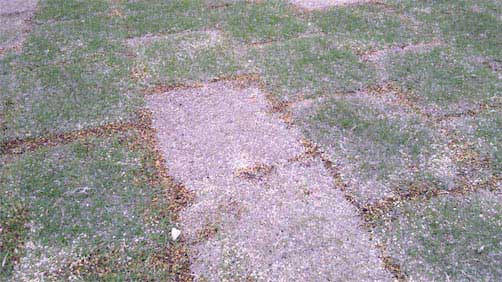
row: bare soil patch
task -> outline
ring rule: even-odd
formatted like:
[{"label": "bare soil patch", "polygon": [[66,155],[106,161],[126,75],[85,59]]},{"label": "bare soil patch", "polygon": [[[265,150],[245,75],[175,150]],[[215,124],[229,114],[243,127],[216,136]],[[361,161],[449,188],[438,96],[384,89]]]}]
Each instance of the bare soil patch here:
[{"label": "bare soil patch", "polygon": [[264,94],[257,86],[251,85],[245,88],[232,82],[225,81],[208,84],[201,88],[176,90],[159,95],[147,96],[148,106],[153,111],[153,125],[157,132],[157,137],[171,175],[195,194],[194,203],[182,212],[181,219],[182,236],[191,244],[191,263],[196,281],[325,281],[334,277],[344,280],[371,281],[391,281],[391,274],[385,270],[377,249],[361,227],[362,223],[355,208],[345,199],[342,191],[336,188],[332,178],[319,159],[292,161],[305,151],[300,141],[301,135],[293,129],[289,129],[277,114],[273,114]]},{"label": "bare soil patch", "polygon": [[203,48],[212,47],[216,45],[220,42],[224,40],[224,38],[220,31],[216,30],[205,30],[207,31],[194,32],[192,31],[166,35],[152,34],[147,34],[143,36],[138,37],[134,37],[127,40],[127,45],[133,49],[137,49],[141,47],[147,46],[159,41],[168,40],[180,40],[180,38],[184,36],[197,35],[204,35],[201,40],[188,42],[185,46],[180,46],[180,48],[198,49]]},{"label": "bare soil patch", "polygon": [[329,7],[342,6],[355,5],[367,3],[376,2],[377,1],[371,0],[289,0],[289,2],[303,9],[310,10],[317,10],[331,8]]},{"label": "bare soil patch", "polygon": [[38,0],[0,0],[0,16],[3,16],[16,15],[28,12],[28,13],[32,13],[35,9],[38,2]]},{"label": "bare soil patch", "polygon": [[[410,188],[406,186],[423,173],[441,183],[446,187],[452,187],[455,168],[451,154],[446,145],[446,140],[427,124],[427,120],[407,106],[398,93],[392,89],[369,89],[351,94],[340,94],[312,99],[308,99],[292,105],[291,110],[295,123],[303,130],[305,134],[321,147],[326,158],[334,163],[339,169],[340,177],[347,186],[347,191],[354,196],[358,205],[374,204],[384,199],[398,197],[403,194],[411,193],[415,189],[427,190],[431,188],[423,182],[423,187]],[[357,119],[359,124],[367,123],[366,127],[344,126]],[[421,152],[412,154],[415,149]],[[365,109],[360,112],[358,108]]]},{"label": "bare soil patch", "polygon": [[0,0],[0,57],[7,51],[19,51],[29,30],[29,25],[28,21],[32,17],[38,2],[37,0],[29,0],[25,1],[17,0]]},{"label": "bare soil patch", "polygon": [[302,147],[298,142],[300,135],[287,130],[286,126],[267,114],[268,106],[267,101],[258,87],[251,87],[244,89],[240,89],[238,84],[231,82],[219,82],[206,85],[201,88],[177,90],[160,95],[153,95],[148,98],[148,106],[153,110],[153,123],[158,132],[160,146],[168,161],[171,174],[178,180],[185,183],[189,186],[206,178],[215,179],[224,179],[233,175],[240,170],[260,163],[271,165],[282,162],[302,152]]}]

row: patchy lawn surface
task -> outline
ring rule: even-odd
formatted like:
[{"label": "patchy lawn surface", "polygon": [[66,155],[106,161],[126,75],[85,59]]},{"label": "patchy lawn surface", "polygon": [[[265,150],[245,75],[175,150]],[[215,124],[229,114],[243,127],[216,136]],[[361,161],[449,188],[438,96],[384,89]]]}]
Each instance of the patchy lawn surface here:
[{"label": "patchy lawn surface", "polygon": [[225,12],[225,19],[220,25],[231,34],[234,38],[247,43],[252,43],[267,42],[273,40],[287,39],[295,37],[309,29],[307,23],[299,17],[295,16],[295,10],[281,1],[273,0],[275,1],[266,1],[254,3],[241,3],[233,5]]},{"label": "patchy lawn surface", "polygon": [[346,92],[358,90],[372,83],[374,77],[371,66],[367,66],[360,62],[357,56],[348,49],[336,47],[335,42],[320,36],[315,36],[310,38],[301,38],[272,44],[252,51],[256,53],[257,67],[268,87],[269,91],[285,101],[293,101],[308,97],[317,96],[339,92]]},{"label": "patchy lawn surface", "polygon": [[[159,133],[159,144],[175,179],[184,183],[195,195],[194,203],[182,213],[181,222],[189,240],[194,242],[192,269],[196,278],[211,281],[240,281],[250,279],[262,281],[320,281],[335,277],[341,277],[345,280],[378,281],[390,281],[390,274],[384,270],[376,249],[368,239],[367,234],[359,228],[358,218],[354,208],[343,197],[343,193],[333,187],[333,181],[319,160],[290,161],[303,152],[297,131],[287,129],[284,123],[277,115],[271,116],[266,114],[268,106],[264,93],[253,85],[240,87],[232,83],[217,82],[200,88],[167,92],[148,99],[148,106],[153,112],[153,124]],[[308,232],[313,232],[317,236],[309,238]],[[333,202],[338,203],[336,207],[331,206]]]},{"label": "patchy lawn surface", "polygon": [[162,186],[150,184],[155,171],[147,152],[134,147],[134,132],[127,132],[122,135],[103,138],[91,138],[48,149],[42,149],[25,154],[8,162],[3,163],[0,171],[1,215],[2,229],[0,234],[3,266],[0,274],[3,278],[10,276],[15,281],[65,280],[80,279],[87,281],[104,280],[162,280],[171,278],[166,258],[171,247],[167,234],[171,221]]},{"label": "patchy lawn surface", "polygon": [[387,59],[389,79],[395,82],[408,92],[409,99],[418,104],[423,112],[435,116],[459,114],[478,109],[481,105],[494,104],[502,91],[502,84],[496,73],[487,65],[469,60],[469,54],[446,48],[437,47],[428,52],[417,54],[410,52],[396,56],[390,55]]},{"label": "patchy lawn surface", "polygon": [[137,55],[136,63],[134,67],[134,75],[141,83],[147,87],[162,85],[193,84],[224,76],[229,76],[238,72],[241,68],[228,40],[218,31],[202,31],[171,35],[163,37],[146,37],[134,39],[129,42]]},{"label": "patchy lawn surface", "polygon": [[497,281],[502,273],[500,266],[502,262],[501,246],[502,238],[500,231],[502,227],[502,201],[500,191],[494,193],[486,192],[476,193],[467,197],[460,197],[446,196],[422,202],[411,202],[397,208],[391,213],[392,221],[386,225],[381,234],[382,238],[387,241],[391,254],[400,261],[405,271],[412,281]]},{"label": "patchy lawn surface", "polygon": [[388,197],[394,196],[395,192],[402,193],[419,192],[415,189],[427,190],[436,185],[440,189],[448,189],[452,186],[455,167],[452,160],[444,139],[424,122],[421,118],[409,110],[398,105],[388,97],[384,98],[372,96],[371,93],[360,93],[357,95],[307,101],[297,107],[296,114],[302,126],[307,137],[316,141],[323,146],[330,160],[342,166],[342,177],[349,184],[349,190],[363,203],[374,201]]},{"label": "patchy lawn surface", "polygon": [[[0,0],[0,280],[5,281],[99,281],[285,281],[294,280],[325,281],[334,277],[342,281],[388,281],[393,277],[401,281],[498,281],[502,274],[501,197],[502,1],[492,0],[426,1],[398,0],[368,1],[337,0],[327,1],[276,0],[270,1],[214,0],[148,1],[144,0]],[[181,228],[181,238],[171,239],[171,227]],[[158,129],[157,136],[150,128],[150,121]],[[154,111],[151,120],[146,108]]]},{"label": "patchy lawn surface", "polygon": [[416,43],[430,40],[433,35],[426,28],[424,24],[402,14],[392,8],[382,5],[365,4],[346,7],[340,7],[323,11],[312,13],[311,16],[312,21],[316,23],[323,32],[336,39],[337,44],[352,47],[360,52],[370,50],[380,49],[387,46],[402,45]]}]

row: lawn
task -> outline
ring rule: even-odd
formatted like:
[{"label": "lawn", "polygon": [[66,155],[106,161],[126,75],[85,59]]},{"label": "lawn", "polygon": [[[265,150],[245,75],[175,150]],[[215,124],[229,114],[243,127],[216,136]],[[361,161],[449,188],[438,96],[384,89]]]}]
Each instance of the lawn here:
[{"label": "lawn", "polygon": [[422,1],[388,0],[307,10],[285,1],[193,0],[168,1],[124,0],[40,0],[34,9],[17,0],[0,15],[0,52],[0,281],[181,281],[189,280],[185,250],[191,243],[171,238],[171,229],[178,226],[180,209],[186,204],[180,183],[173,183],[166,173],[149,124],[144,120],[145,96],[163,89],[200,87],[213,81],[252,78],[271,101],[270,114],[279,114],[312,145],[343,183],[343,190],[368,224],[363,228],[382,247],[387,269],[402,281],[498,281],[502,272],[502,208],[501,204],[502,170],[502,2],[497,0]]}]

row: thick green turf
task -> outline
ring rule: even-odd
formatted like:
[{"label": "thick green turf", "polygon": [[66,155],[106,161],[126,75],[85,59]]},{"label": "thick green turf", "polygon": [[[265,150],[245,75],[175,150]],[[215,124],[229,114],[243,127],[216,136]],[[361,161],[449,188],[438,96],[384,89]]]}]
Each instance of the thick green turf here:
[{"label": "thick green turf", "polygon": [[432,29],[437,37],[442,38],[448,45],[470,50],[493,59],[500,59],[502,56],[502,50],[501,46],[502,38],[502,22],[500,15],[502,12],[502,2],[495,0],[484,0],[432,1],[390,0],[402,13],[414,18],[421,22]]},{"label": "thick green turf", "polygon": [[30,65],[39,66],[52,63],[54,64],[72,61],[78,61],[92,57],[96,57],[105,54],[111,54],[123,52],[122,43],[127,34],[125,28],[119,19],[111,19],[107,17],[97,16],[76,20],[46,23],[35,27],[28,37],[24,45],[23,52],[23,62]]},{"label": "thick green turf", "polygon": [[[131,77],[132,61],[127,55],[128,50],[124,43],[127,33],[120,19],[99,15],[64,21],[52,21],[34,26],[19,56],[9,56],[3,64],[8,67],[1,85],[2,95],[0,99],[2,105],[3,125],[0,136],[0,141],[31,137],[76,130],[131,118],[136,107],[142,102],[133,89]],[[36,15],[44,15],[49,10],[54,12],[58,9],[52,7],[53,1],[43,2]],[[61,13],[72,15],[72,6],[68,3],[59,8]]]}]

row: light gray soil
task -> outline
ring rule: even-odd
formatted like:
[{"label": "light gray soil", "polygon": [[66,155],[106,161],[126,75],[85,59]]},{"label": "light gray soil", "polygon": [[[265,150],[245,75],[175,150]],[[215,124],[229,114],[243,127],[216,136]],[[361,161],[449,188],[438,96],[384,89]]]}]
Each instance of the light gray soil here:
[{"label": "light gray soil", "polygon": [[336,6],[342,6],[362,4],[365,3],[372,2],[372,0],[289,0],[289,2],[299,7],[304,9],[311,10],[324,9]]},{"label": "light gray soil", "polygon": [[27,22],[32,16],[35,10],[38,0],[0,0],[0,57],[7,51],[19,51],[29,30],[29,25]]},{"label": "light gray soil", "polygon": [[181,226],[182,234],[191,244],[192,269],[198,281],[264,281],[391,281],[391,275],[384,269],[377,250],[363,229],[355,208],[344,199],[342,192],[335,187],[333,180],[319,159],[309,159],[301,161],[289,161],[303,151],[299,141],[301,135],[293,129],[288,129],[279,118],[269,113],[265,95],[255,86],[244,87],[231,82],[217,82],[198,89],[178,90],[147,98],[148,107],[152,110],[154,119],[153,124],[158,133],[159,143],[171,174],[195,193],[195,202],[182,213]]},{"label": "light gray soil", "polygon": [[230,82],[209,84],[200,89],[191,89],[169,92],[162,95],[156,95],[149,97],[148,104],[154,113],[154,124],[158,132],[161,148],[166,156],[170,173],[178,180],[189,186],[199,181],[227,179],[240,169],[254,166],[261,163],[273,165],[277,164],[302,153],[303,149],[299,142],[300,134],[286,129],[286,126],[267,113],[267,102],[261,91],[256,87],[241,89],[234,87]]},{"label": "light gray soil", "polygon": [[34,11],[38,2],[38,0],[0,0],[0,15],[2,16],[15,14],[19,14],[23,13],[30,12],[30,13]]}]

